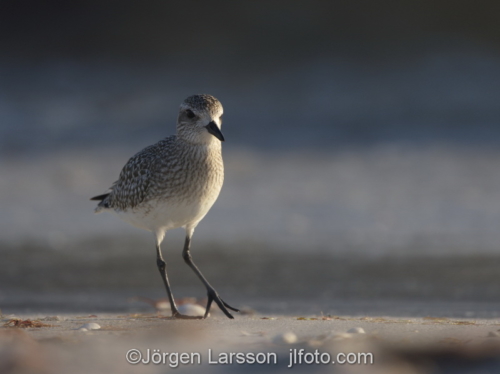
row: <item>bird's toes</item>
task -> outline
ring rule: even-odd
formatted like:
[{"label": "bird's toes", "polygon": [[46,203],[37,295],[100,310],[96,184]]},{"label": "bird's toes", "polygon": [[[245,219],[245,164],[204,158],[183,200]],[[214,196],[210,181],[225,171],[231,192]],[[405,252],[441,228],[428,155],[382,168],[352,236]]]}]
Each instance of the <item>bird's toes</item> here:
[{"label": "bird's toes", "polygon": [[240,312],[240,310],[231,306],[227,304],[224,300],[220,299],[225,307],[231,310],[236,312]]},{"label": "bird's toes", "polygon": [[213,289],[211,293],[210,291],[208,295],[209,299],[209,302],[207,308],[207,312],[205,313],[208,313],[209,307],[213,299],[213,301],[215,301],[218,306],[227,317],[231,319],[235,319],[227,309],[228,308],[232,310],[238,311],[238,310],[231,307],[226,304],[214,290]]}]

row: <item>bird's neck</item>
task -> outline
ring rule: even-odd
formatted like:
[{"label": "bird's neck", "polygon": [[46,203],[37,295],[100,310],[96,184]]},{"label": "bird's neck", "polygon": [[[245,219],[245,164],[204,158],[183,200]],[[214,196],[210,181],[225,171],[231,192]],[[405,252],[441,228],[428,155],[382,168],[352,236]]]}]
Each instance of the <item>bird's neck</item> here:
[{"label": "bird's neck", "polygon": [[183,148],[186,155],[192,155],[188,157],[194,157],[197,159],[211,160],[220,159],[222,155],[221,148],[221,143],[217,138],[213,137],[215,141],[206,142],[200,143],[195,143],[188,141],[184,139],[180,139],[179,145]]},{"label": "bird's neck", "polygon": [[178,136],[178,139],[187,147],[199,148],[201,150],[205,150],[208,152],[220,152],[222,147],[221,141],[214,137],[215,136],[210,135],[207,139],[203,139],[203,141]]}]

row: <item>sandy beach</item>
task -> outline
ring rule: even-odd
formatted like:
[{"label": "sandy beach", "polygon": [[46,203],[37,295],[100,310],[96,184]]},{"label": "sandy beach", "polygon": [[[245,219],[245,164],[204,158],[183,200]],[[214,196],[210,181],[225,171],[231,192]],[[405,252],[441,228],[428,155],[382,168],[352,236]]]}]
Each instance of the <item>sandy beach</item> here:
[{"label": "sandy beach", "polygon": [[[160,309],[165,293],[149,252],[121,252],[124,240],[90,241],[68,253],[40,246],[4,247],[3,260],[0,264],[0,306],[3,313],[0,330],[0,373],[163,373],[173,369],[184,372],[222,372],[229,370],[278,372],[292,370],[300,372],[381,373],[456,373],[497,372],[500,368],[500,306],[497,297],[496,271],[498,260],[495,256],[463,256],[363,257],[334,255],[314,251],[307,254],[290,252],[247,250],[242,246],[239,252],[222,251],[206,247],[197,254],[197,258],[224,299],[242,310],[231,321],[214,306],[207,320],[171,320],[169,310],[156,311],[152,303]],[[198,303],[203,311],[204,289],[192,273],[186,272],[180,258],[169,253],[174,293],[182,305]],[[331,364],[340,352],[353,360],[358,353],[371,354],[373,364]],[[126,354],[133,349],[141,360],[138,364],[127,363]],[[273,362],[251,362],[259,356]],[[183,363],[179,360],[193,357],[193,362]],[[129,247],[142,243],[128,240]]]},{"label": "sandy beach", "polygon": [[[226,319],[216,311],[209,319],[197,321],[174,320],[151,313],[82,315],[78,314],[64,314],[57,316],[27,315],[3,315],[0,331],[0,372],[5,373],[162,373],[174,369],[183,372],[224,372],[228,370],[278,372],[293,370],[300,372],[377,373],[444,373],[495,372],[500,369],[500,319],[458,319],[431,317],[418,318],[362,317],[313,315],[299,316],[267,315],[237,316],[235,320]],[[15,318],[24,322],[28,319],[41,327],[15,327]]]}]

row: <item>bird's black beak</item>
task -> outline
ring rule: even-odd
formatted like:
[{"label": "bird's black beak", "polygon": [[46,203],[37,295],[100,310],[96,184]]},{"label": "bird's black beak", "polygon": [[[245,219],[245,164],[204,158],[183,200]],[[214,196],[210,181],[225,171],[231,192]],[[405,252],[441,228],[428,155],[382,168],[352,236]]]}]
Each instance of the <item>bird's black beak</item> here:
[{"label": "bird's black beak", "polygon": [[206,127],[208,132],[214,136],[221,141],[225,141],[224,137],[221,131],[217,125],[214,121],[211,121]]}]

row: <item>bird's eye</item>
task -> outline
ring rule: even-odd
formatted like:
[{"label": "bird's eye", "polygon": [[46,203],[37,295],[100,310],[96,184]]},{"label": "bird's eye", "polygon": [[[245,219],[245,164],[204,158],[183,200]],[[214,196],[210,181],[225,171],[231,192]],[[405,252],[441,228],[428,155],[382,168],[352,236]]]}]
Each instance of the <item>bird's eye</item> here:
[{"label": "bird's eye", "polygon": [[189,109],[187,109],[186,112],[187,117],[191,119],[195,117],[195,115],[193,111]]}]

